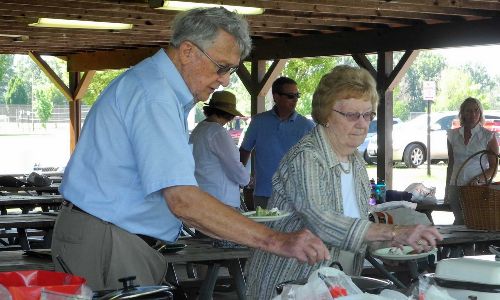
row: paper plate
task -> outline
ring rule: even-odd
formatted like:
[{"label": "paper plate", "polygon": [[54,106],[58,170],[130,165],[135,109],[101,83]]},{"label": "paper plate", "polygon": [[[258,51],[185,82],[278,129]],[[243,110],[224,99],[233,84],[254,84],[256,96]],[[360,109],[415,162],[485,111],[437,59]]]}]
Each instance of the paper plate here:
[{"label": "paper plate", "polygon": [[251,219],[257,222],[266,222],[279,220],[284,218],[290,215],[291,213],[289,212],[279,211],[279,215],[275,216],[255,216],[256,212],[254,211],[243,212],[242,214]]},{"label": "paper plate", "polygon": [[392,260],[412,260],[417,259],[424,258],[432,254],[437,254],[437,249],[435,248],[427,252],[418,253],[414,254],[410,254],[414,249],[409,246],[404,246],[401,251],[397,251],[398,248],[394,247],[378,249],[372,252],[372,255],[383,259]]}]

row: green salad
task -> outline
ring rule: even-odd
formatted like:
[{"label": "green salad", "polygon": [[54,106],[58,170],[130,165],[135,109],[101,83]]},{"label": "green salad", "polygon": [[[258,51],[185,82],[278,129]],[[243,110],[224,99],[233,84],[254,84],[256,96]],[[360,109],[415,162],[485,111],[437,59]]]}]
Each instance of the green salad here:
[{"label": "green salad", "polygon": [[255,215],[254,216],[262,217],[273,216],[279,216],[280,214],[279,210],[275,207],[270,210],[263,208],[262,208],[259,206],[257,206]]}]

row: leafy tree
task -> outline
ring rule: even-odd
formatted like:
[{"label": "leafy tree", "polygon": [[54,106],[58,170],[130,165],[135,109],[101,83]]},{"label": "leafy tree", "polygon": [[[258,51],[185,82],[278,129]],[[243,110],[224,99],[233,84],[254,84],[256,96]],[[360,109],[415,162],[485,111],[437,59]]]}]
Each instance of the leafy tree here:
[{"label": "leafy tree", "polygon": [[4,101],[2,95],[5,93],[9,78],[12,75],[13,71],[12,67],[14,55],[8,55],[0,54],[0,103]]},{"label": "leafy tree", "polygon": [[45,89],[39,89],[35,91],[36,106],[35,106],[36,112],[41,122],[43,127],[45,127],[48,121],[52,115],[53,107],[53,103],[52,98],[54,100],[55,94],[59,92],[56,88],[52,86]]},{"label": "leafy tree", "polygon": [[489,103],[485,102],[486,95],[480,85],[474,82],[474,81],[470,74],[458,68],[449,68],[444,70],[439,82],[439,92],[436,98],[435,109],[437,111],[458,111],[461,103],[468,97],[475,97],[481,101],[485,109],[489,109]]},{"label": "leafy tree", "polygon": [[22,79],[20,77],[16,76],[9,81],[7,89],[5,96],[5,102],[8,104],[29,104],[31,103],[31,99],[29,97]]},{"label": "leafy tree", "polygon": [[91,83],[86,93],[82,99],[84,103],[88,105],[92,105],[97,99],[101,93],[111,82],[111,81],[117,77],[127,69],[121,69],[119,70],[113,70],[97,71],[93,78]]},{"label": "leafy tree", "polygon": [[441,72],[446,68],[446,62],[444,57],[429,51],[422,51],[408,70],[401,83],[400,82],[401,89],[401,93],[398,98],[403,101],[406,101],[410,112],[414,112],[425,111],[427,104],[423,99],[422,91],[423,81],[436,81],[439,79]]},{"label": "leafy tree", "polygon": [[305,115],[309,115],[312,109],[311,104],[314,91],[323,75],[330,71],[337,63],[337,59],[333,57],[318,57],[314,58],[292,59],[288,61],[281,75],[294,79],[297,83],[301,96],[297,104],[296,110],[301,114]]}]

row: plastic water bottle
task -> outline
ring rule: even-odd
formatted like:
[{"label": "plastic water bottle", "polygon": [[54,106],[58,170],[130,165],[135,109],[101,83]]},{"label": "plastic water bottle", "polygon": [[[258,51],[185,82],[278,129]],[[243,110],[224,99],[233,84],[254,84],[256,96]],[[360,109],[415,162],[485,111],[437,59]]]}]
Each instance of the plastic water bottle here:
[{"label": "plastic water bottle", "polygon": [[386,185],[384,181],[385,180],[379,180],[377,183],[376,188],[377,202],[378,204],[387,202],[386,201]]}]

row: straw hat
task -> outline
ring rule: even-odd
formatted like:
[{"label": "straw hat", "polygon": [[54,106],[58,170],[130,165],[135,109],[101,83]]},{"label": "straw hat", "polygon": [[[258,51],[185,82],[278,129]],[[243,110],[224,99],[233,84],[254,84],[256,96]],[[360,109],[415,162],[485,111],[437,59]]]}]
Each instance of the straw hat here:
[{"label": "straw hat", "polygon": [[217,91],[212,94],[212,97],[209,102],[207,106],[213,108],[215,108],[228,113],[235,116],[243,116],[236,108],[236,99],[235,95],[230,92],[226,91]]}]

